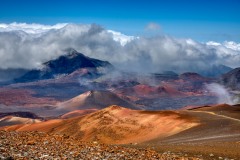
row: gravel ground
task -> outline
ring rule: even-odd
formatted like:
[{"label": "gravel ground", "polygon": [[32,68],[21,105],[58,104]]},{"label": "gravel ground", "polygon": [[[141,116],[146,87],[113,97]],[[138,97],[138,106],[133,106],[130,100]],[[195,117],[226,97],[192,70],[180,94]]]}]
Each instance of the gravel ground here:
[{"label": "gravel ground", "polygon": [[99,160],[115,159],[132,160],[153,160],[157,159],[168,160],[199,160],[202,158],[194,157],[189,157],[181,155],[174,154],[170,152],[159,153],[153,150],[146,148],[138,148],[126,147],[118,145],[111,145],[101,144],[95,141],[93,142],[84,142],[71,137],[65,135],[49,134],[41,132],[12,132],[0,131],[0,159],[22,159],[26,160],[31,159],[51,159],[55,160],[66,159]]}]

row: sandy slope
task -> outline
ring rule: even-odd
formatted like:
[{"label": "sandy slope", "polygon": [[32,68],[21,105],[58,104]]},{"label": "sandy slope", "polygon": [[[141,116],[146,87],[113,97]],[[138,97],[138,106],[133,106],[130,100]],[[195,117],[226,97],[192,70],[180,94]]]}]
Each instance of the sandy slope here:
[{"label": "sandy slope", "polygon": [[203,141],[227,141],[231,139],[238,138],[239,138],[240,141],[240,119],[237,118],[236,115],[240,115],[240,106],[221,105],[218,105],[214,106],[209,106],[199,107],[194,109],[182,111],[180,112],[189,116],[196,117],[199,121],[200,125],[193,127],[188,130],[182,132],[158,141],[159,140],[155,140],[156,143],[160,142],[163,143],[174,143],[191,142],[195,142],[197,143]]},{"label": "sandy slope", "polygon": [[60,133],[69,135],[77,137],[83,140],[90,141],[95,140],[107,143],[123,144],[128,143],[142,142],[161,137],[161,138],[176,134],[192,127],[198,125],[198,120],[190,116],[180,113],[172,111],[158,111],[154,112],[133,110],[116,106],[112,106],[107,108],[82,117],[75,118],[64,120],[52,120],[36,124],[30,125],[22,125],[5,127],[5,130],[30,131],[36,130],[39,131],[44,131],[52,133]]},{"label": "sandy slope", "polygon": [[62,115],[62,116],[59,117],[65,119],[66,119],[70,118],[83,116],[94,112],[99,111],[96,109],[87,109],[83,110],[75,110]]},{"label": "sandy slope", "polygon": [[[152,145],[159,151],[165,150],[174,151],[172,152],[184,151],[188,154],[202,154],[206,157],[203,159],[215,159],[220,157],[228,159],[240,159],[240,123],[239,116],[240,114],[239,105],[232,106],[223,104],[225,105],[206,106],[194,109],[183,111],[181,111],[188,115],[199,119],[200,125],[196,126],[184,131],[165,138],[158,138],[145,143],[144,146]],[[212,157],[208,156],[210,155],[215,155]]]},{"label": "sandy slope", "polygon": [[240,105],[238,104],[239,105],[235,105],[231,106],[233,105],[223,104],[217,104],[219,105],[209,106],[204,106],[191,109],[191,110],[196,111],[204,111],[214,113],[216,115],[218,115],[227,116],[224,118],[228,117],[238,119],[240,120]]}]

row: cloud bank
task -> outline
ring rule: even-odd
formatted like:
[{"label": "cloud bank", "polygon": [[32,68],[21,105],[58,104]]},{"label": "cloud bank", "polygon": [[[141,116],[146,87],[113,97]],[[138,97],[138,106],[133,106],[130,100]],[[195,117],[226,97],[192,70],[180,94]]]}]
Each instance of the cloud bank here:
[{"label": "cloud bank", "polygon": [[128,36],[116,31],[107,30],[98,25],[94,24],[81,25],[77,24],[66,24],[46,25],[36,24],[13,23],[9,24],[0,24],[0,69],[15,68],[24,68],[28,69],[41,67],[41,63],[59,56],[63,54],[66,48],[73,48],[80,52],[81,52],[88,56],[109,61],[117,67],[128,70],[146,72],[159,72],[167,70],[171,70],[179,72],[191,71],[197,72],[206,69],[212,65],[223,64],[234,68],[239,67],[240,57],[240,44],[235,42],[228,42],[218,43],[216,42],[200,43],[191,39],[179,39],[168,36],[158,36],[149,38]]}]

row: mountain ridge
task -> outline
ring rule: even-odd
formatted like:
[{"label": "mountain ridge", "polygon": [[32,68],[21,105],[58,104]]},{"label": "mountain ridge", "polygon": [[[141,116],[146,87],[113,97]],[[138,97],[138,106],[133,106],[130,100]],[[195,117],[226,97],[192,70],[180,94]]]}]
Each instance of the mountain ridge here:
[{"label": "mountain ridge", "polygon": [[80,53],[73,49],[69,49],[67,53],[55,59],[43,63],[43,68],[41,69],[34,69],[28,72],[22,76],[18,78],[15,79],[15,82],[28,82],[46,79],[51,79],[56,77],[57,76],[66,74],[70,74],[79,69],[84,68],[105,68],[110,69],[110,70],[114,68],[112,64],[107,61],[104,61],[88,57],[81,53]]}]

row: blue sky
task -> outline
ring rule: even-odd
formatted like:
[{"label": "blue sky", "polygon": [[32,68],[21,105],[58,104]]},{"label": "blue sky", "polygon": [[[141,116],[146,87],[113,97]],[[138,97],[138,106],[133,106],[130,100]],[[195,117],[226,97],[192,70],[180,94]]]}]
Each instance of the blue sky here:
[{"label": "blue sky", "polygon": [[[191,38],[200,41],[207,41],[212,40],[221,42],[226,40],[240,42],[240,0],[157,0],[159,1],[143,0],[78,0],[80,1],[69,0],[1,0],[0,11],[0,23],[22,22],[31,23],[51,24],[68,22],[73,23],[97,23],[108,29],[119,31],[125,34],[132,35],[149,35],[166,34],[180,38]],[[155,23],[160,25],[160,29],[153,31],[145,30],[148,23]]]}]

